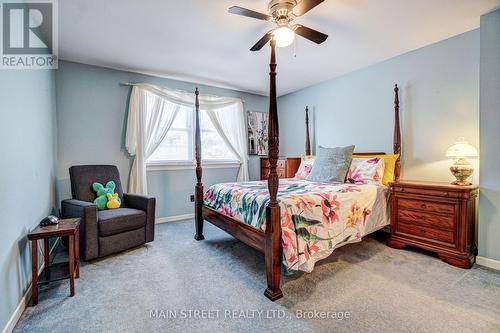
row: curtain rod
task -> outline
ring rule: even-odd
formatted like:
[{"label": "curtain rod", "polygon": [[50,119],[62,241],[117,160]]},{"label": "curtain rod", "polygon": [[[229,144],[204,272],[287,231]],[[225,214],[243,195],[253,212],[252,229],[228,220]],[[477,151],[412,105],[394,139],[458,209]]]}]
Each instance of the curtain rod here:
[{"label": "curtain rod", "polygon": [[184,93],[188,93],[193,94],[193,92],[191,91],[189,91],[177,89],[166,88],[161,86],[149,83],[138,83],[124,82],[120,82],[119,85],[122,86],[135,86],[141,84],[147,84],[151,85],[156,86],[163,89],[167,89]]},{"label": "curtain rod", "polygon": [[[142,83],[121,82],[118,84],[121,86],[134,86]],[[194,93],[192,92],[183,90],[175,89],[171,89],[173,90],[181,92],[190,93]],[[219,96],[208,94],[202,94],[206,96],[219,97]],[[244,103],[245,103],[245,101],[244,99],[240,97],[239,99]]]}]

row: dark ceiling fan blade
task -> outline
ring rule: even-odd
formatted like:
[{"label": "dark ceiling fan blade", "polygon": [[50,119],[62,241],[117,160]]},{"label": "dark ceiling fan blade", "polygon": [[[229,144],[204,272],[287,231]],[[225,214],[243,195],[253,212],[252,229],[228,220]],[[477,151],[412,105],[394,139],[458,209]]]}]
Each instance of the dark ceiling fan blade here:
[{"label": "dark ceiling fan blade", "polygon": [[298,24],[293,26],[293,29],[295,32],[297,34],[318,44],[320,44],[324,42],[328,37],[329,36],[320,32],[304,26]]},{"label": "dark ceiling fan blade", "polygon": [[268,15],[254,11],[244,8],[237,6],[233,6],[228,9],[228,12],[234,14],[240,15],[267,21],[272,20],[272,17]]},{"label": "dark ceiling fan blade", "polygon": [[297,16],[301,16],[308,12],[309,11],[323,2],[325,0],[302,0],[293,8],[292,12]]},{"label": "dark ceiling fan blade", "polygon": [[271,30],[262,37],[250,50],[253,51],[258,51],[271,40],[273,35],[273,31]]}]

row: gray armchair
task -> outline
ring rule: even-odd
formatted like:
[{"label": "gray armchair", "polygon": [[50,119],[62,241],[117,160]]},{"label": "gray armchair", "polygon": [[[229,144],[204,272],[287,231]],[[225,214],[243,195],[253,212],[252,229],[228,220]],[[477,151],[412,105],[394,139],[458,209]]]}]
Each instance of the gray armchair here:
[{"label": "gray armchair", "polygon": [[[72,199],[62,200],[61,214],[63,218],[81,217],[80,232],[80,255],[82,259],[87,261],[132,248],[150,242],[154,240],[155,213],[155,197],[123,193],[118,170],[116,166],[106,165],[85,165],[81,166],[73,166],[69,169],[72,195]],[[122,203],[121,207],[117,209],[98,211],[93,202],[97,196],[91,187],[94,182],[105,184],[111,180],[115,181],[116,186],[115,191],[121,199]]]}]

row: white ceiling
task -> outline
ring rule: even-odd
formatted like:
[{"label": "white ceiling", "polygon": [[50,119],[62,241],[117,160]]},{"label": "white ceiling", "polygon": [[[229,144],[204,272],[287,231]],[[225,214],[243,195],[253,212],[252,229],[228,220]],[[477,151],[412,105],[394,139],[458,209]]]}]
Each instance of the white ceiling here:
[{"label": "white ceiling", "polygon": [[[273,27],[273,23],[248,18],[227,13],[227,8],[236,5],[266,13],[268,0],[61,0],[59,4],[59,51],[61,59],[102,66],[146,73],[267,95],[270,47],[265,47],[259,52],[250,52],[249,48],[265,33]],[[335,77],[478,27],[480,15],[500,5],[500,0],[328,0],[295,21],[329,35],[328,40],[320,46],[299,37],[294,46],[278,50],[278,94],[282,95],[325,80]]]}]

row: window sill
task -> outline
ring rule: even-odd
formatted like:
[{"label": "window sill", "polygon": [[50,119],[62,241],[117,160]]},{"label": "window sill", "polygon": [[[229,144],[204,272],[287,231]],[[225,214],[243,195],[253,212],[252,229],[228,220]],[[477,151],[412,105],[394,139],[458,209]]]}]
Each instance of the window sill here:
[{"label": "window sill", "polygon": [[[196,170],[196,164],[190,163],[150,163],[146,165],[146,171],[164,171],[185,170]],[[238,162],[202,162],[202,169],[220,169],[235,168],[239,168],[241,164]]]}]

